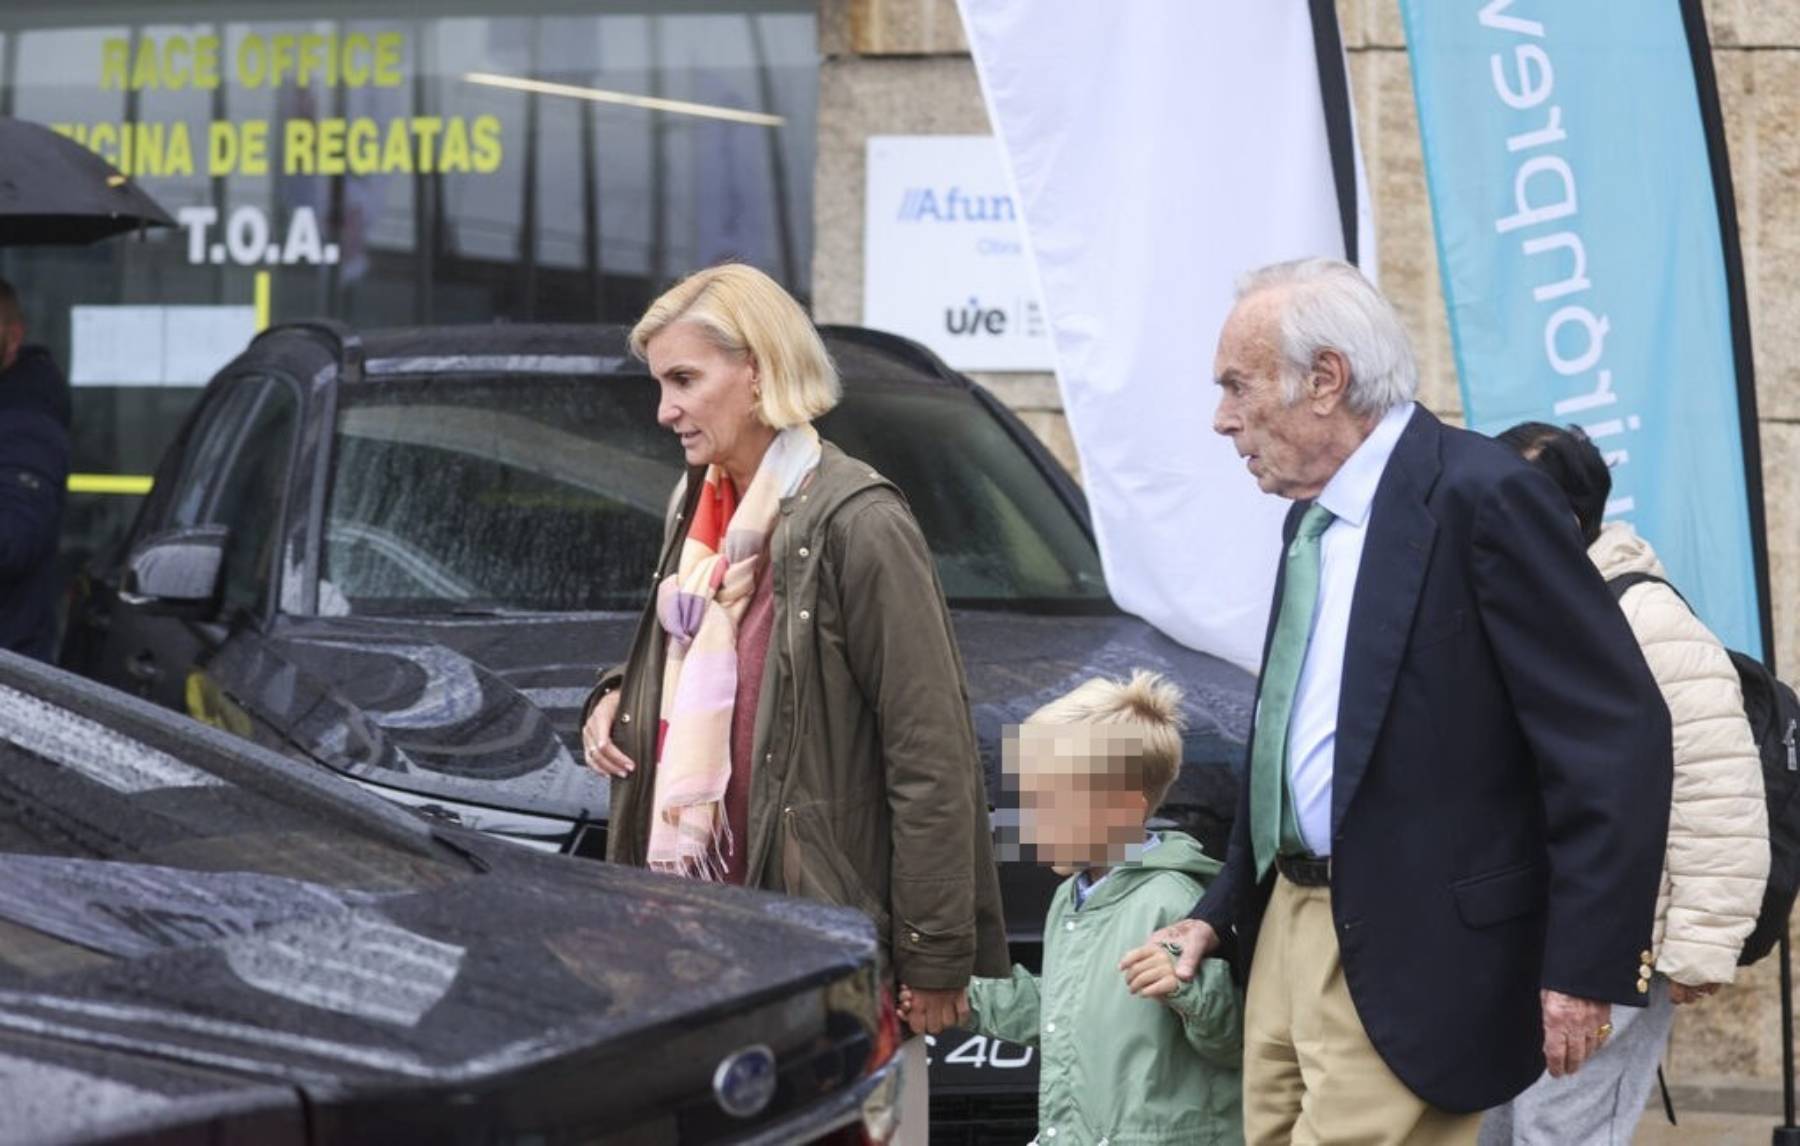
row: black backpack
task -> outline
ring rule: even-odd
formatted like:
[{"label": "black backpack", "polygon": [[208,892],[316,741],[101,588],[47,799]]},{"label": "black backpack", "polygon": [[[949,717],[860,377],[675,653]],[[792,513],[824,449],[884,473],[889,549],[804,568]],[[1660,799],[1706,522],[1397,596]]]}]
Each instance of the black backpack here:
[{"label": "black backpack", "polygon": [[[1767,955],[1780,940],[1800,887],[1800,746],[1796,743],[1800,724],[1800,697],[1758,660],[1734,650],[1727,650],[1741,683],[1747,717],[1761,756],[1769,828],[1770,870],[1764,900],[1755,925],[1740,954],[1739,965],[1750,965]],[[1641,572],[1624,574],[1606,582],[1617,601],[1630,587],[1647,582],[1669,585],[1665,579]]]}]

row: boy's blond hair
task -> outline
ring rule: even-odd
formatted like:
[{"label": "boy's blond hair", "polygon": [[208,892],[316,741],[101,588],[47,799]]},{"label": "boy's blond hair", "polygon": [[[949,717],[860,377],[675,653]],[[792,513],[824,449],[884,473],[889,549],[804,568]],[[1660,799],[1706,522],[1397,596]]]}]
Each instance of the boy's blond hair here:
[{"label": "boy's blond hair", "polygon": [[1154,812],[1161,804],[1176,777],[1183,754],[1181,736],[1187,725],[1180,710],[1183,695],[1179,687],[1160,674],[1136,669],[1127,683],[1099,676],[1089,680],[1062,697],[1038,709],[1027,718],[1025,725],[1084,725],[1107,726],[1109,731],[1130,731],[1140,738],[1141,748],[1134,760],[1149,811]]}]

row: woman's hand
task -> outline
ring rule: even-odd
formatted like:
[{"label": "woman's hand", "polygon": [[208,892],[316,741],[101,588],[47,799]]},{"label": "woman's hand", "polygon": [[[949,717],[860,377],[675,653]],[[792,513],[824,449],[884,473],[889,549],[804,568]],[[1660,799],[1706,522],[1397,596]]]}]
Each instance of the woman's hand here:
[{"label": "woman's hand", "polygon": [[902,986],[903,997],[906,1001],[904,1015],[913,1035],[938,1034],[949,1027],[962,1025],[968,1021],[970,1012],[966,989],[935,990]]},{"label": "woman's hand", "polygon": [[582,735],[585,760],[589,767],[606,776],[613,778],[625,778],[635,770],[635,763],[612,742],[610,734],[621,699],[621,691],[614,689],[598,701],[584,726]]}]

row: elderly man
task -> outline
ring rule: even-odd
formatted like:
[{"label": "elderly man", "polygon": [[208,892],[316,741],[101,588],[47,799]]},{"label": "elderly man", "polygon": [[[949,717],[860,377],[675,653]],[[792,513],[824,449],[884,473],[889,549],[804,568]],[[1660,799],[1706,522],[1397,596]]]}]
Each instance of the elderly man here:
[{"label": "elderly man", "polygon": [[63,377],[44,347],[25,344],[26,326],[15,290],[0,279],[0,647],[48,661],[54,656],[56,603],[60,589],[56,560],[70,458],[70,397]]},{"label": "elderly man", "polygon": [[1214,370],[1221,391],[1214,430],[1231,438],[1263,492],[1291,499],[1246,779],[1224,870],[1192,915],[1121,962],[1134,992],[1155,983],[1159,943],[1179,943],[1181,976],[1231,942],[1248,977],[1244,1075],[1248,1142],[1475,1142],[1481,1110],[1512,1098],[1542,1072],[1573,1072],[1609,1034],[1609,1003],[1642,1004],[1671,785],[1669,717],[1631,633],[1591,564],[1561,493],[1492,440],[1445,426],[1413,402],[1417,368],[1394,309],[1354,268],[1332,259],[1275,265],[1247,277],[1221,336]]}]

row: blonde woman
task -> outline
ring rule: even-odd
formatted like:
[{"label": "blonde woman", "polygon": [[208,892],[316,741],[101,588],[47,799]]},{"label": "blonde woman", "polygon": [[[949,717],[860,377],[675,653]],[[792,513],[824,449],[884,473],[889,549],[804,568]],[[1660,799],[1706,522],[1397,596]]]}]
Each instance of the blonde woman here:
[{"label": "blonde woman", "polygon": [[584,728],[587,761],[613,782],[608,856],[618,862],[793,894],[862,909],[878,927],[893,975],[914,988],[913,1033],[934,1033],[959,1021],[970,975],[1003,975],[1008,963],[988,821],[963,671],[930,552],[900,492],[879,474],[820,439],[811,423],[839,400],[839,379],[816,330],[797,303],[776,282],[749,266],[728,264],[694,273],[653,303],[630,336],[661,390],[657,421],[680,442],[689,471],[675,491],[656,581],[624,667],[602,674]]}]

